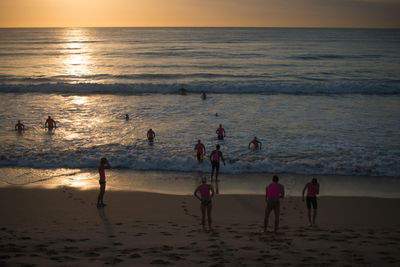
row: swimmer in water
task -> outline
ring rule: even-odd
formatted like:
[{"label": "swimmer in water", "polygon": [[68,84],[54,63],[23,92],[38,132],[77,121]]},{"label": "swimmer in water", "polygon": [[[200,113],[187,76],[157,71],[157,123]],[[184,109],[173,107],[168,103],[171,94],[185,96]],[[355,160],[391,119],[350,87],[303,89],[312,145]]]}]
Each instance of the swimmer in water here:
[{"label": "swimmer in water", "polygon": [[149,142],[153,142],[155,137],[155,132],[150,128],[147,133],[147,137]]},{"label": "swimmer in water", "polygon": [[197,152],[197,159],[200,164],[202,162],[204,157],[206,153],[206,149],[204,145],[204,144],[201,143],[201,140],[198,140],[198,143],[195,145],[194,150],[198,151]]},{"label": "swimmer in water", "polygon": [[261,142],[257,140],[257,137],[253,137],[255,138],[248,144],[248,149],[250,149],[250,146],[253,145],[253,149],[256,150],[260,149],[261,151],[262,144]]},{"label": "swimmer in water", "polygon": [[54,128],[56,128],[56,122],[50,117],[52,116],[48,116],[48,118],[45,123],[44,127],[49,129],[50,130]]},{"label": "swimmer in water", "polygon": [[200,208],[202,215],[202,225],[204,230],[205,228],[205,220],[206,212],[207,210],[208,224],[209,228],[211,231],[212,217],[211,219],[212,203],[212,198],[214,197],[215,193],[213,188],[211,184],[207,184],[207,180],[205,175],[202,178],[202,184],[198,186],[194,192],[194,196],[198,199],[200,200],[201,204],[200,203]]},{"label": "swimmer in water", "polygon": [[220,124],[218,129],[216,131],[217,135],[217,139],[219,140],[223,140],[226,135],[225,132],[224,128],[222,128],[222,124]]},{"label": "swimmer in water", "polygon": [[224,165],[225,165],[225,160],[221,151],[220,150],[220,146],[218,143],[216,146],[216,150],[212,151],[209,158],[210,158],[211,163],[212,167],[211,174],[211,181],[213,178],[214,171],[215,169],[216,176],[216,180],[218,180],[220,161],[221,160],[222,160]]},{"label": "swimmer in water", "polygon": [[202,100],[206,100],[207,97],[205,92],[202,92],[201,97]]},{"label": "swimmer in water", "polygon": [[24,124],[21,123],[19,119],[17,123],[15,126],[15,130],[20,132],[25,130]]},{"label": "swimmer in water", "polygon": [[129,119],[129,115],[127,113],[125,117],[126,121],[130,120]]}]

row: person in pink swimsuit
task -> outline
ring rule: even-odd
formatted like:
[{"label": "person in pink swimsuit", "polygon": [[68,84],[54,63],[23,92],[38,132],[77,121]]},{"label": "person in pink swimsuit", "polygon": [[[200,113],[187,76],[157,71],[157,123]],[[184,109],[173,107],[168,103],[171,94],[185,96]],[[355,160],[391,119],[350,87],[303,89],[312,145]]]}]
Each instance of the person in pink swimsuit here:
[{"label": "person in pink swimsuit", "polygon": [[280,198],[284,198],[285,193],[284,192],[284,186],[278,183],[279,179],[278,175],[274,175],[272,181],[274,182],[272,183],[266,187],[266,206],[264,224],[264,232],[267,232],[267,228],[268,224],[269,216],[272,210],[274,211],[275,219],[275,223],[274,232],[276,233],[278,229],[279,224],[280,202]]},{"label": "person in pink swimsuit", "polygon": [[98,197],[97,203],[97,207],[103,207],[107,205],[103,202],[103,199],[105,192],[106,181],[105,170],[111,168],[111,167],[107,159],[102,157],[98,165],[98,170],[100,178],[99,181],[100,187],[100,191]]},{"label": "person in pink swimsuit", "polygon": [[216,131],[217,135],[217,139],[219,140],[223,140],[226,135],[225,132],[224,128],[222,128],[222,124],[220,124],[218,129]]},{"label": "person in pink swimsuit", "polygon": [[150,128],[147,133],[147,137],[149,142],[152,143],[154,140],[155,136],[155,132]]},{"label": "person in pink swimsuit", "polygon": [[[317,197],[316,197],[319,193],[319,185],[316,178],[313,178],[311,181],[306,184],[302,192],[302,199],[304,203],[304,195],[306,190],[307,190],[306,203],[308,210],[308,219],[311,227],[315,226],[316,217],[317,213]],[[311,221],[311,218],[311,205],[313,208],[313,217]]]},{"label": "person in pink swimsuit", "polygon": [[197,159],[200,164],[202,162],[204,157],[206,153],[206,149],[204,145],[204,144],[201,143],[201,140],[198,140],[198,143],[195,145],[194,150],[196,150],[197,154]]},{"label": "person in pink swimsuit", "polygon": [[205,228],[205,217],[206,211],[207,209],[208,224],[210,231],[211,229],[212,220],[211,217],[212,203],[212,199],[215,195],[214,190],[211,184],[207,184],[206,182],[207,182],[206,176],[202,176],[202,184],[198,186],[194,192],[194,196],[201,201],[200,207],[202,215],[202,225],[204,230]]},{"label": "person in pink swimsuit", "polygon": [[260,149],[261,151],[262,144],[261,142],[257,140],[257,137],[253,137],[255,138],[251,141],[250,142],[248,145],[248,149],[250,149],[250,146],[253,145],[253,150],[257,150]]},{"label": "person in pink swimsuit", "polygon": [[215,169],[216,176],[216,180],[218,180],[220,161],[221,160],[222,160],[224,165],[225,165],[225,160],[221,151],[220,150],[220,146],[218,143],[216,146],[216,150],[213,150],[209,156],[212,167],[211,174],[211,181],[213,178],[214,171]]}]

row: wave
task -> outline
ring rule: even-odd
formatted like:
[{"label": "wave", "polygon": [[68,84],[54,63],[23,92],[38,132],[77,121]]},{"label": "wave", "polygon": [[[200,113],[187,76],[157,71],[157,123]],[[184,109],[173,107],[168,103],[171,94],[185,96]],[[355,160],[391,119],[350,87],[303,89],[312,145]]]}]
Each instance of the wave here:
[{"label": "wave", "polygon": [[[185,80],[186,75],[155,74],[123,75],[112,76],[112,79],[129,81],[125,83],[69,83],[67,79],[71,79],[80,81],[89,79],[101,81],[110,79],[110,75],[94,75],[82,77],[78,80],[76,77],[60,76],[49,78],[45,77],[19,78],[0,75],[0,93],[39,93],[50,94],[54,93],[67,94],[102,94],[131,95],[152,93],[171,94],[177,93],[181,88],[185,88],[187,93],[198,93],[202,92],[228,94],[294,94],[299,95],[320,94],[324,95],[337,94],[374,94],[379,95],[396,94],[400,94],[400,80],[388,80],[338,81],[334,82],[325,80],[315,79],[303,79],[304,82],[278,81],[273,81],[267,82],[255,76],[248,75],[246,79],[255,79],[251,82],[243,82],[225,78],[230,75],[207,74],[194,74],[189,78],[194,80],[196,79],[201,80],[188,83],[175,81],[180,79]],[[139,82],[142,80],[154,80],[154,82]],[[212,81],[200,81],[203,79]]]}]

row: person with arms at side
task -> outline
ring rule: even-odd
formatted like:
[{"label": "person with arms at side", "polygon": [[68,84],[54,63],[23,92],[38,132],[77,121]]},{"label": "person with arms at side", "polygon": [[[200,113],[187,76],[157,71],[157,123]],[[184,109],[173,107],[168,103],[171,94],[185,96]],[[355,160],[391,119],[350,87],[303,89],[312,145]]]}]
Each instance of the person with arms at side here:
[{"label": "person with arms at side", "polygon": [[[202,178],[202,184],[198,186],[194,192],[194,196],[201,201],[200,207],[202,215],[202,225],[204,230],[205,228],[205,220],[206,212],[207,210],[207,214],[209,230],[211,230],[212,218],[211,219],[212,203],[212,199],[215,195],[214,190],[211,184],[207,184],[207,180],[205,175]],[[200,196],[198,195],[200,192]]]},{"label": "person with arms at side", "polygon": [[251,141],[250,142],[248,145],[248,149],[250,149],[252,144],[253,147],[253,150],[259,150],[257,149],[261,150],[262,144],[261,142],[257,140],[257,137],[253,137],[255,138]]},{"label": "person with arms at side", "polygon": [[25,128],[24,124],[21,123],[19,119],[17,123],[15,126],[15,131],[16,131],[20,132],[25,130]]},{"label": "person with arms at side", "polygon": [[220,150],[220,146],[218,143],[216,146],[216,150],[213,150],[209,157],[212,166],[211,175],[211,181],[213,178],[214,171],[215,169],[216,176],[216,180],[218,180],[220,161],[221,160],[222,160],[224,165],[225,165],[225,160],[221,151]]},{"label": "person with arms at side", "polygon": [[271,211],[274,211],[275,219],[274,232],[276,233],[278,229],[279,224],[280,206],[280,198],[284,198],[285,193],[283,185],[282,185],[278,183],[279,179],[278,175],[274,175],[272,180],[273,182],[269,185],[266,188],[266,206],[264,224],[264,231],[266,234],[267,230],[268,222]]},{"label": "person with arms at side", "polygon": [[147,133],[147,137],[149,142],[152,143],[154,142],[155,134],[155,132],[150,128]]},{"label": "person with arms at side", "polygon": [[129,119],[129,114],[127,114],[125,115],[125,119],[127,122],[130,118]]},{"label": "person with arms at side", "polygon": [[57,127],[56,124],[56,122],[50,117],[52,116],[48,116],[48,118],[45,123],[44,127],[49,129],[50,130]]},{"label": "person with arms at side", "polygon": [[105,192],[106,182],[105,169],[110,169],[111,167],[107,159],[102,157],[98,165],[98,170],[100,178],[99,181],[100,187],[100,191],[98,197],[97,203],[97,207],[105,207],[106,205],[103,200]]},{"label": "person with arms at side", "polygon": [[[308,211],[308,218],[310,226],[313,227],[315,226],[316,217],[317,213],[317,197],[316,197],[319,193],[319,185],[316,178],[313,178],[311,181],[306,184],[302,192],[302,199],[304,203],[304,198],[305,190],[307,189],[306,203]],[[311,205],[313,208],[313,216],[311,221],[311,219]]]},{"label": "person with arms at side", "polygon": [[217,139],[219,140],[223,140],[226,135],[224,128],[222,128],[222,124],[220,124],[218,129],[216,131],[217,135]]},{"label": "person with arms at side", "polygon": [[204,145],[204,144],[201,143],[201,140],[198,140],[198,143],[195,145],[194,150],[198,151],[197,152],[197,159],[199,163],[203,162],[204,157],[206,153],[206,149]]}]

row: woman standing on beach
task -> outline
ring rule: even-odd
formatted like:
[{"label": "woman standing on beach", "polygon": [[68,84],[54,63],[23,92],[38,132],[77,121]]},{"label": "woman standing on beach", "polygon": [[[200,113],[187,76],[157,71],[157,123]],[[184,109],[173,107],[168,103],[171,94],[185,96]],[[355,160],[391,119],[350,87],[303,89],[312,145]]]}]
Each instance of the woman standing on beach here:
[{"label": "woman standing on beach", "polygon": [[104,205],[103,199],[105,192],[106,180],[105,173],[105,169],[107,169],[111,168],[111,167],[107,159],[102,157],[98,165],[98,169],[100,178],[99,181],[100,187],[100,191],[98,197],[97,203],[97,207],[103,207],[107,205],[105,203]]},{"label": "woman standing on beach", "polygon": [[[214,190],[211,184],[207,184],[206,182],[207,182],[206,176],[202,176],[202,184],[198,186],[194,192],[194,196],[201,201],[200,207],[202,215],[202,222],[203,230],[205,227],[205,214],[207,209],[208,225],[210,230],[211,230],[211,226],[212,220],[211,221],[212,200],[213,196],[215,195]],[[200,193],[200,196],[197,194]],[[210,192],[211,190],[211,194],[210,196]]]},{"label": "woman standing on beach", "polygon": [[[311,180],[312,181],[307,183],[303,189],[302,194],[302,199],[304,203],[304,195],[306,190],[307,190],[306,203],[308,211],[308,219],[311,227],[315,226],[316,217],[317,213],[317,197],[316,197],[319,193],[319,185],[316,178],[314,178]],[[313,208],[313,216],[311,221],[311,219],[311,205]]]}]

